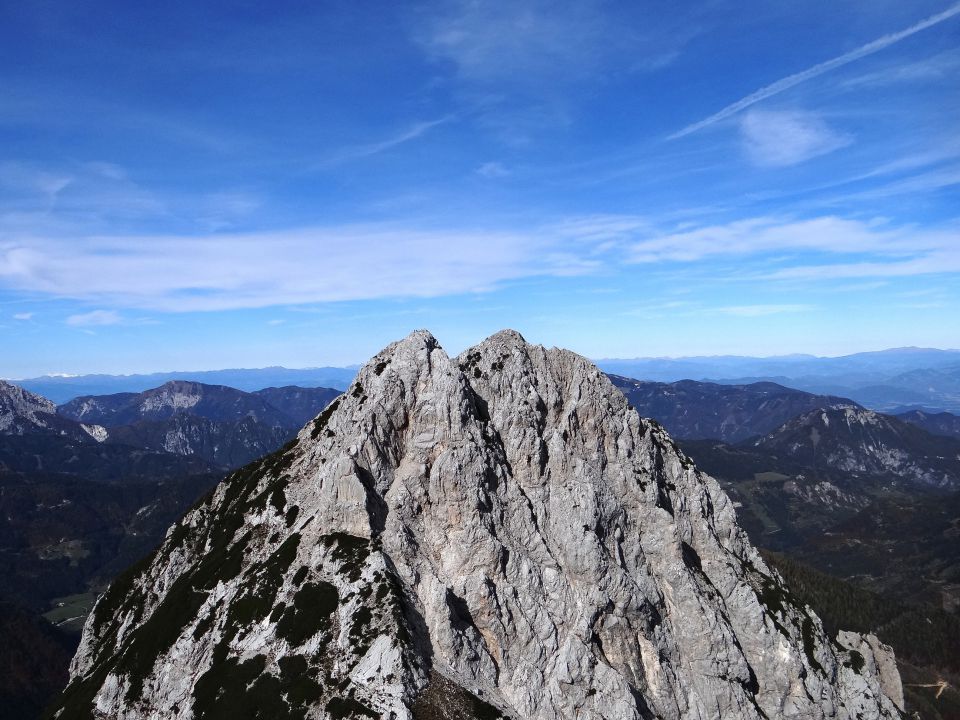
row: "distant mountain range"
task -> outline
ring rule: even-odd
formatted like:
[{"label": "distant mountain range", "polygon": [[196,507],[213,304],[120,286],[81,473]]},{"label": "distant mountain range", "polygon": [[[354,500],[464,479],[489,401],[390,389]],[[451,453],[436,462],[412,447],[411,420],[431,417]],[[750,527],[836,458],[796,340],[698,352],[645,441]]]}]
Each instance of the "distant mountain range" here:
[{"label": "distant mountain range", "polygon": [[234,369],[203,371],[176,371],[161,373],[122,375],[97,374],[72,376],[50,375],[14,381],[16,385],[61,404],[80,396],[125,393],[139,393],[175,380],[184,380],[210,385],[221,385],[249,392],[275,387],[296,386],[305,388],[322,387],[345,390],[356,374],[357,367],[329,367],[293,369],[278,366],[258,369]]},{"label": "distant mountain range", "polygon": [[732,385],[684,380],[672,383],[644,381],[610,374],[610,378],[642,416],[657,419],[675,438],[692,439],[712,438],[730,442],[738,442],[754,436],[768,433],[796,416],[814,409],[860,407],[852,401],[841,397],[818,395],[792,389],[772,382]]},{"label": "distant mountain range", "polygon": [[[918,348],[899,348],[834,357],[792,355],[761,358],[742,356],[713,356],[668,358],[602,359],[596,364],[607,373],[653,382],[673,382],[681,380],[711,381],[720,384],[746,385],[756,382],[767,381],[816,394],[850,399],[865,407],[889,413],[918,409],[930,412],[948,411],[960,415],[960,351]],[[249,392],[280,386],[323,387],[345,390],[356,374],[357,366],[292,369],[280,367],[122,375],[44,376],[15,381],[22,387],[61,404],[79,396],[142,392],[173,380],[186,380],[212,385],[223,385]]]},{"label": "distant mountain range", "polygon": [[147,391],[78,397],[61,406],[20,386],[0,381],[0,639],[0,718],[37,718],[50,697],[62,688],[78,631],[98,594],[117,574],[152,550],[181,513],[232,469],[278,449],[341,392],[330,388],[273,387],[247,392],[224,386],[174,380]]},{"label": "distant mountain range", "polygon": [[943,368],[960,366],[960,350],[946,350],[908,347],[861,353],[835,357],[823,357],[801,354],[758,358],[746,356],[703,356],[672,358],[602,359],[596,361],[598,367],[608,372],[650,380],[669,381],[685,379],[756,377],[831,378],[860,383],[880,380],[921,368]]},{"label": "distant mountain range", "polygon": [[818,357],[807,355],[795,355],[765,358],[729,356],[677,358],[641,358],[629,360],[611,359],[597,361],[598,366],[608,373],[650,381],[669,382],[688,379],[740,385],[768,381],[816,394],[848,398],[866,407],[883,412],[897,412],[914,409],[960,413],[960,350],[901,348],[875,352],[860,353],[839,357]]},{"label": "distant mountain range", "polygon": [[230,387],[175,380],[146,392],[80,397],[58,407],[47,399],[0,380],[0,467],[15,472],[61,472],[95,476],[105,479],[128,476],[173,477],[237,467],[276,449],[294,435],[304,424],[340,393],[332,388],[271,388],[250,394]]}]

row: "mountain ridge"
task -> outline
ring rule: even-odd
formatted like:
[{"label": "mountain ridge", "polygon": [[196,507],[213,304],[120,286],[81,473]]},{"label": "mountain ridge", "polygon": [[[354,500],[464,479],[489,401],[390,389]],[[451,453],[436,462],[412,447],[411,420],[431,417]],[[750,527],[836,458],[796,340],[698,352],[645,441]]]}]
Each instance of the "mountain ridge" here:
[{"label": "mountain ridge", "polygon": [[98,440],[110,444],[123,444],[187,456],[196,455],[221,468],[236,468],[272,451],[293,437],[306,420],[318,414],[326,404],[341,393],[329,388],[303,388],[291,386],[247,392],[226,386],[205,384],[192,381],[175,380],[140,393],[121,393],[103,396],[81,396],[57,407],[59,415],[78,422],[96,423]]},{"label": "mountain ridge", "polygon": [[183,380],[171,380],[159,386],[140,393],[122,393],[104,396],[81,396],[57,407],[57,413],[74,420],[94,423],[109,427],[145,420],[165,420],[182,411],[212,420],[236,420],[247,417],[272,426],[288,425],[292,420],[255,393],[248,393],[231,387]]},{"label": "mountain ridge", "polygon": [[615,386],[623,393],[642,416],[658,419],[673,437],[680,439],[717,439],[733,443],[770,432],[799,414],[815,409],[859,407],[854,401],[845,398],[808,393],[771,382],[762,382],[740,385],[723,384],[686,380],[669,383],[643,381],[616,375],[608,374]]},{"label": "mountain ridge", "polygon": [[960,442],[955,438],[931,434],[922,428],[894,417],[862,408],[818,408],[793,418],[775,431],[753,441],[752,445],[797,460],[814,469],[853,474],[889,475],[936,488],[947,489],[960,487]]},{"label": "mountain ridge", "polygon": [[159,386],[168,381],[181,380],[214,385],[222,385],[249,392],[275,387],[295,385],[302,387],[330,387],[343,391],[352,380],[357,370],[356,366],[292,369],[279,366],[265,368],[194,371],[174,371],[143,374],[115,375],[104,374],[41,376],[10,381],[60,404],[65,403],[77,397],[87,395],[105,395],[126,392],[140,393]]},{"label": "mountain ridge", "polygon": [[929,412],[922,409],[911,409],[895,414],[899,419],[922,428],[932,434],[941,435],[949,437],[960,438],[960,416],[945,412]]}]

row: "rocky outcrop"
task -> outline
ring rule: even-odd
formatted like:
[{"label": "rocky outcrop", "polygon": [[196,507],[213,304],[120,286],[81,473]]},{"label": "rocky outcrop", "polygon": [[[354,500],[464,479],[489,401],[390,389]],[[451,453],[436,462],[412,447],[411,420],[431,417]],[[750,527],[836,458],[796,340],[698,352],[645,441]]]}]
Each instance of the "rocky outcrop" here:
[{"label": "rocky outcrop", "polygon": [[[99,441],[98,435],[104,434],[104,429],[95,425],[83,425],[61,417],[56,414],[57,407],[48,399],[24,389],[17,385],[0,380],[0,438],[4,437],[17,439],[32,436],[40,436],[55,437],[70,441]],[[4,465],[3,458],[0,457],[0,468]],[[0,456],[4,454],[4,450],[0,450]]]},{"label": "rocky outcrop", "polygon": [[56,411],[56,406],[45,398],[25,390],[19,386],[0,380],[0,433],[11,435],[21,435],[39,428],[47,428]]},{"label": "rocky outcrop", "polygon": [[[904,710],[904,696],[902,683],[892,648],[882,642],[873,634],[862,634],[845,631],[839,631],[836,643],[847,651],[847,657],[844,661],[845,665],[851,667],[859,675],[867,677],[858,684],[862,686],[867,685],[874,676],[878,679],[882,692],[893,701],[900,710]],[[857,692],[855,687],[850,691]]]},{"label": "rocky outcrop", "polygon": [[448,357],[432,336],[422,330],[384,350],[367,364],[350,387],[280,452],[233,474],[171,530],[155,555],[113,583],[88,620],[58,717],[161,718],[229,717],[239,712],[270,717],[471,717],[631,719],[640,718],[893,718],[901,713],[882,690],[880,670],[851,662],[851,651],[829,641],[816,614],[799,604],[738,528],[731,502],[713,479],[699,472],[658,425],[640,418],[596,366],[569,352],[529,345],[516,332],[502,331],[456,358]]},{"label": "rocky outcrop", "polygon": [[809,467],[816,472],[837,472],[844,476],[866,475],[903,481],[907,484],[947,490],[960,488],[960,440],[931,434],[921,428],[894,417],[861,408],[835,408],[818,410],[798,416],[771,433],[754,441],[752,445],[767,452],[778,454]]}]

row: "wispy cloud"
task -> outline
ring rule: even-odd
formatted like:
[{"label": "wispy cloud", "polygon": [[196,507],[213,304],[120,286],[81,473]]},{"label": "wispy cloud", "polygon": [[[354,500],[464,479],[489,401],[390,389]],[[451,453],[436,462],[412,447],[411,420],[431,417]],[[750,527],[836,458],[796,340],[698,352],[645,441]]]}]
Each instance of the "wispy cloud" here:
[{"label": "wispy cloud", "polygon": [[802,83],[884,49],[906,38],[960,14],[960,3],[956,3],[945,10],[929,17],[903,30],[883,36],[844,54],[783,78],[748,95],[700,121],[693,123],[670,135],[668,139],[673,140],[689,135],[727,118],[757,103],[781,93]]},{"label": "wispy cloud", "polygon": [[[582,0],[573,3],[554,0],[514,0],[510,2],[477,2],[473,0],[447,0],[422,13],[413,38],[444,72],[449,70],[462,85],[470,87],[472,104],[482,95],[485,102],[510,100],[498,109],[517,112],[517,101],[550,98],[552,102],[578,84],[595,84],[615,75],[656,72],[674,63],[690,40],[701,32],[699,9],[674,8],[667,14],[638,3],[610,3],[603,0]],[[558,110],[543,105],[537,110],[549,116]]]},{"label": "wispy cloud", "polygon": [[369,157],[379,154],[422,137],[434,128],[450,122],[456,118],[452,114],[434,120],[417,122],[397,134],[380,141],[345,148],[328,159],[318,163],[314,169],[329,167],[353,160]]},{"label": "wispy cloud", "polygon": [[655,232],[655,225],[646,217],[635,215],[627,215],[607,214],[570,218],[559,223],[554,227],[554,231],[563,236],[574,238],[585,241],[603,243],[607,246],[615,245],[632,238],[639,234],[647,234]]},{"label": "wispy cloud", "polygon": [[[901,260],[857,262],[810,265],[802,265],[783,269],[770,274],[769,278],[775,280],[795,280],[808,281],[856,278],[890,278],[945,274],[960,272],[960,250],[947,249],[940,251],[927,253],[907,259]],[[954,238],[960,249],[960,234]]]},{"label": "wispy cloud", "polygon": [[754,109],[747,112],[741,119],[740,128],[746,154],[755,165],[777,167],[797,164],[818,156],[824,155],[852,143],[852,137],[834,131],[816,114],[793,111],[765,111]]},{"label": "wispy cloud", "polygon": [[[425,231],[391,224],[326,227],[259,233],[194,236],[27,237],[0,243],[0,286],[116,307],[129,307],[167,311],[215,310],[396,297],[430,297],[483,291],[509,280],[538,276],[568,276],[591,272],[599,266],[582,241],[571,242],[543,231],[507,232],[454,229]],[[118,315],[98,311],[74,318],[71,325],[118,321]]]},{"label": "wispy cloud", "polygon": [[69,218],[75,222],[81,219],[93,223],[109,217],[116,220],[149,215],[155,217],[165,212],[164,201],[129,178],[123,168],[115,164],[100,162],[69,162],[61,164],[46,164],[34,162],[8,162],[0,164],[0,218],[4,225],[0,231],[10,231],[11,218],[20,217],[25,231],[38,230],[48,224]]},{"label": "wispy cloud", "polygon": [[849,79],[841,84],[846,88],[855,88],[876,87],[888,85],[895,83],[918,83],[944,80],[953,81],[960,67],[960,52],[956,51],[942,52],[920,61],[904,64],[900,63],[874,71],[865,73]]},{"label": "wispy cloud", "polygon": [[240,220],[247,218],[261,208],[263,204],[262,199],[252,194],[244,192],[229,192],[225,191],[212,193],[200,199],[200,214],[197,221],[204,228],[213,232],[230,229]]},{"label": "wispy cloud", "polygon": [[650,318],[669,316],[682,317],[705,316],[721,316],[750,318],[763,317],[782,314],[808,312],[816,310],[816,306],[809,304],[792,304],[768,303],[733,305],[709,306],[701,302],[687,301],[671,301],[659,303],[651,303],[625,311],[622,315]]},{"label": "wispy cloud", "polygon": [[418,40],[433,57],[452,64],[463,79],[484,83],[508,81],[513,84],[538,84],[547,79],[569,81],[590,73],[609,46],[603,43],[606,14],[598,11],[593,0],[570,4],[536,0],[519,0],[509,3],[482,3],[457,0],[447,4],[444,10],[430,17],[421,29]]},{"label": "wispy cloud", "polygon": [[884,162],[865,172],[826,183],[818,187],[825,188],[832,187],[887,175],[893,175],[928,167],[943,164],[960,158],[960,140],[953,138],[939,139],[933,149],[916,150]]},{"label": "wispy cloud", "polygon": [[26,312],[22,313],[17,313],[12,316],[14,320],[23,321],[30,321],[34,316],[34,312]]},{"label": "wispy cloud", "polygon": [[511,173],[501,162],[485,162],[477,168],[476,173],[481,176],[489,179],[493,179],[507,177],[511,175]]},{"label": "wispy cloud", "polygon": [[627,260],[634,263],[671,262],[691,262],[717,256],[745,256],[793,251],[808,251],[831,254],[860,254],[897,256],[944,251],[954,252],[960,258],[960,234],[954,227],[945,230],[921,229],[911,226],[896,227],[880,220],[868,222],[831,216],[797,220],[772,217],[763,217],[740,220],[723,225],[700,227],[686,231],[656,235],[637,240],[628,246]]},{"label": "wispy cloud", "polygon": [[914,194],[930,194],[948,188],[960,185],[960,165],[952,165],[923,172],[855,192],[836,196],[822,200],[823,204],[844,204],[853,201],[876,200],[893,197],[902,197]]},{"label": "wispy cloud", "polygon": [[754,304],[750,305],[740,305],[720,306],[709,309],[711,313],[730,316],[751,318],[790,313],[808,312],[814,310],[815,306],[807,304]]},{"label": "wispy cloud", "polygon": [[45,202],[49,203],[53,201],[59,193],[69,186],[75,179],[70,173],[53,171],[30,164],[19,162],[5,162],[0,164],[0,188],[4,188],[8,192],[18,194],[36,194],[41,196]]},{"label": "wispy cloud", "polygon": [[121,323],[122,319],[118,312],[110,310],[97,310],[86,313],[71,315],[66,319],[66,323],[71,326],[80,327],[100,326],[115,325]]},{"label": "wispy cloud", "polygon": [[[825,280],[891,278],[960,273],[960,229],[955,225],[922,229],[915,226],[895,226],[883,220],[863,221],[828,216],[804,220],[765,217],[749,219],[641,239],[625,246],[627,263],[700,263],[711,260],[735,259],[747,277],[759,281],[784,281],[813,282]],[[751,305],[729,306],[729,314],[752,315],[767,314]],[[762,306],[782,311],[799,311],[807,306],[789,304]]]},{"label": "wispy cloud", "polygon": [[139,108],[97,96],[107,85],[94,89],[67,82],[46,83],[8,82],[4,86],[4,97],[0,99],[0,123],[24,123],[41,128],[93,130],[101,134],[105,127],[119,134],[135,134],[142,142],[194,147],[216,153],[228,153],[236,151],[238,147],[249,148],[251,143],[249,138],[236,135],[223,122],[211,127],[197,124],[195,112],[159,112]]},{"label": "wispy cloud", "polygon": [[[831,277],[861,278],[960,271],[960,232],[956,227],[926,228],[829,216],[806,219],[757,217],[716,225],[691,225],[662,233],[650,219],[627,215],[583,217],[517,231],[489,231],[456,227],[429,230],[397,224],[345,225],[256,233],[225,233],[195,236],[22,236],[0,241],[0,288],[59,298],[71,298],[108,308],[70,317],[68,324],[78,326],[135,322],[121,316],[118,310],[203,311],[393,298],[425,298],[485,292],[509,282],[540,277],[561,277],[608,272],[623,264],[663,265],[663,273],[696,263],[699,272],[707,272],[711,260],[735,259],[742,276],[776,280]],[[731,305],[726,314],[799,311],[797,304],[771,304],[761,310],[753,304]]]}]

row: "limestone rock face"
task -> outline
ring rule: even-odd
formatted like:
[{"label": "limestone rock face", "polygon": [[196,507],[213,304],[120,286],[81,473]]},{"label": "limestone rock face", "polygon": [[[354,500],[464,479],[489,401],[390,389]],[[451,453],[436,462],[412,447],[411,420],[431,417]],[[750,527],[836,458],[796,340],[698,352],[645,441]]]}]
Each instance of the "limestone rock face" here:
[{"label": "limestone rock face", "polygon": [[883,673],[897,672],[867,641],[851,634],[842,647],[828,640],[816,615],[798,604],[737,526],[731,502],[713,479],[700,473],[657,424],[641,419],[595,366],[571,352],[530,345],[516,332],[502,331],[456,358],[449,358],[430,334],[420,330],[371,359],[350,388],[280,452],[233,474],[171,530],[155,556],[120,578],[100,600],[85,629],[58,712],[60,717],[203,718],[255,711],[265,717],[358,718],[508,717],[520,719],[900,718]]}]

